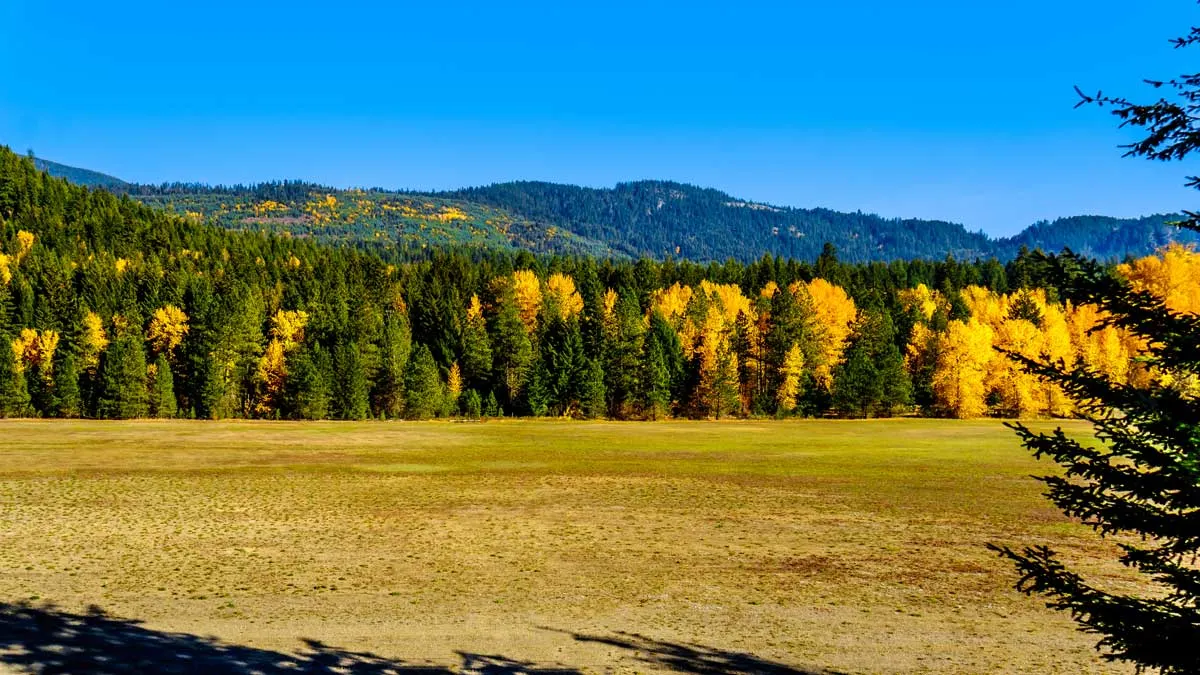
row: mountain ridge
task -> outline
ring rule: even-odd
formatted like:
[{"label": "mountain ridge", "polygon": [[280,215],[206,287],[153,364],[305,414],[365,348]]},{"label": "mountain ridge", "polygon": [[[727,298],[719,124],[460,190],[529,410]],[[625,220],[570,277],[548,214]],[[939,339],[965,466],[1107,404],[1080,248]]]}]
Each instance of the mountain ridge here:
[{"label": "mountain ridge", "polygon": [[923,258],[1014,258],[1022,247],[1056,251],[1065,247],[1104,261],[1148,254],[1173,241],[1197,243],[1195,234],[1168,226],[1174,214],[1157,214],[1135,218],[1083,215],[1040,221],[1011,236],[994,238],[958,223],[935,219],[891,218],[865,212],[783,206],[742,199],[718,189],[665,180],[622,181],[609,188],[587,187],[540,181],[514,181],[439,191],[338,189],[302,181],[281,181],[251,185],[213,186],[192,183],[134,184],[106,174],[35,158],[41,169],[74,182],[124,193],[140,201],[236,229],[263,229],[334,242],[379,245],[416,249],[438,246],[523,249],[538,253],[569,253],[608,257],[678,258],[704,262],[729,259],[752,260],[767,254],[785,258],[814,259],[828,241],[850,262]]}]

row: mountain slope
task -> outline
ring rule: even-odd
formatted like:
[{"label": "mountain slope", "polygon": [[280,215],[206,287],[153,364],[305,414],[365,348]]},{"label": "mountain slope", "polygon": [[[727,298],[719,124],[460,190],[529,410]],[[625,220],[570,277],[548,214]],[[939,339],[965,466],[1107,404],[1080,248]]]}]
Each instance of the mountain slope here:
[{"label": "mountain slope", "polygon": [[52,176],[66,179],[76,184],[107,189],[116,191],[120,191],[128,188],[130,184],[120,179],[110,175],[90,170],[70,166],[39,158],[34,158],[34,165],[38,170],[45,171]]},{"label": "mountain slope", "polygon": [[1036,223],[1013,237],[994,239],[956,223],[933,220],[887,218],[871,214],[774,206],[741,200],[718,190],[667,181],[622,182],[611,188],[591,188],[542,182],[524,181],[438,192],[409,192],[381,190],[340,190],[305,182],[277,182],[248,186],[216,187],[194,184],[134,185],[100,173],[37,159],[39,167],[71,181],[126,193],[140,201],[198,219],[211,219],[229,229],[274,231],[336,243],[369,244],[411,250],[448,246],[616,257],[671,257],[698,261],[758,259],[764,254],[801,259],[815,259],[827,241],[836,246],[842,259],[852,262],[923,258],[1013,258],[1022,246],[1056,251],[1066,247],[1102,260],[1149,254],[1172,240],[1196,244],[1198,235],[1169,226],[1170,214],[1123,219],[1100,216],[1077,216]]}]

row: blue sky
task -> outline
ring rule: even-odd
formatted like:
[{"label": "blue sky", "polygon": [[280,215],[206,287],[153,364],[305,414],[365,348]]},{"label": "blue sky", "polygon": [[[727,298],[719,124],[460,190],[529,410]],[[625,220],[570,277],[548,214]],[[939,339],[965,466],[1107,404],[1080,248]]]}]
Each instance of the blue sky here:
[{"label": "blue sky", "polygon": [[1200,8],[1188,0],[1012,0],[1006,3],[930,1],[790,2],[452,2],[210,0],[202,3],[2,0],[0,4],[0,144],[140,182],[178,180],[229,183],[300,177],[338,186],[445,188],[516,179],[538,179],[598,186],[640,178],[672,179],[721,188],[741,197],[782,204],[951,220],[995,234],[1009,234],[1039,219],[1082,213],[1130,216],[1195,206],[1182,182],[1188,167],[1122,159],[1116,145],[1130,137],[1099,109],[1074,110],[1073,86],[1142,95],[1141,78],[1195,71],[1198,51],[1175,51],[1166,40],[1200,21]]}]

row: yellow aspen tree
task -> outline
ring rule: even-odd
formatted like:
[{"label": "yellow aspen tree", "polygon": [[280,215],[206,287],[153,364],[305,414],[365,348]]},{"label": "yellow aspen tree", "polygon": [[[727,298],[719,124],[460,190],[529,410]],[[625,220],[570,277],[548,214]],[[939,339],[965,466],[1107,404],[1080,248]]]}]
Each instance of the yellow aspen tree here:
[{"label": "yellow aspen tree", "polygon": [[951,321],[946,330],[938,337],[937,361],[932,380],[934,394],[940,406],[957,418],[972,418],[981,416],[987,411],[985,379],[990,362],[994,357],[992,328],[973,317],[968,321]]},{"label": "yellow aspen tree", "polygon": [[545,295],[543,301],[544,305],[555,317],[566,320],[578,315],[583,311],[583,301],[572,278],[566,274],[554,273],[547,279]]},{"label": "yellow aspen tree", "polygon": [[17,249],[15,253],[16,262],[19,263],[25,258],[32,249],[34,245],[36,237],[33,233],[23,230],[17,231]]},{"label": "yellow aspen tree", "polygon": [[776,399],[780,410],[790,412],[795,409],[801,390],[802,375],[804,370],[804,355],[799,345],[794,343],[789,349],[780,368],[781,381],[776,393]]},{"label": "yellow aspen tree", "polygon": [[512,275],[512,282],[519,315],[528,333],[532,333],[536,329],[538,314],[542,304],[542,294],[541,283],[534,272],[530,270],[517,270]]},{"label": "yellow aspen tree", "polygon": [[147,332],[147,338],[156,354],[166,354],[169,359],[189,331],[188,316],[179,307],[172,305],[166,305],[153,313]]},{"label": "yellow aspen tree", "polygon": [[127,269],[129,265],[129,260],[124,258],[117,258],[114,262],[115,271],[118,276],[121,276]]},{"label": "yellow aspen tree", "polygon": [[80,364],[82,369],[91,370],[98,367],[100,356],[110,343],[103,325],[103,321],[99,315],[89,310],[84,315],[79,347],[80,351]]},{"label": "yellow aspen tree", "polygon": [[821,388],[828,389],[832,383],[832,371],[842,360],[846,344],[857,316],[857,307],[842,287],[834,285],[823,279],[817,278],[805,285],[809,297],[811,302],[819,338],[821,361],[812,368],[814,379]]},{"label": "yellow aspen tree", "polygon": [[11,282],[12,276],[12,271],[11,267],[13,259],[9,256],[0,252],[0,286],[6,286]]},{"label": "yellow aspen tree", "polygon": [[672,325],[677,327],[679,319],[684,315],[693,295],[693,289],[689,286],[682,285],[677,282],[670,287],[659,289],[651,293],[650,304],[650,314],[657,312]]},{"label": "yellow aspen tree", "polygon": [[[1061,361],[1069,367],[1073,365],[1075,360],[1075,353],[1064,309],[1059,304],[1043,304],[1041,330],[1043,335],[1042,356],[1056,362]],[[1070,415],[1074,410],[1073,403],[1059,385],[1039,380],[1045,396],[1045,410],[1051,415],[1062,417]],[[1044,291],[1041,298],[1044,300]]]},{"label": "yellow aspen tree", "polygon": [[40,332],[30,328],[26,328],[21,330],[17,337],[13,340],[11,345],[17,371],[22,373],[28,368],[35,368],[41,371],[43,375],[49,375],[51,363],[60,340],[59,332],[52,330],[44,330]]},{"label": "yellow aspen tree", "polygon": [[254,407],[258,415],[269,415],[276,407],[278,398],[283,391],[287,376],[287,356],[291,353],[303,342],[305,329],[308,319],[308,314],[301,310],[285,310],[279,309],[271,317],[270,339],[259,359],[256,375],[256,379],[261,387],[261,393]]},{"label": "yellow aspen tree", "polygon": [[946,305],[945,299],[940,292],[929,289],[925,284],[921,283],[914,288],[899,291],[898,298],[901,305],[907,310],[915,309],[924,317],[926,321],[931,320],[938,309]]},{"label": "yellow aspen tree", "polygon": [[[1020,417],[1043,413],[1045,409],[1045,397],[1042,391],[1042,384],[1037,376],[1026,372],[1016,361],[1006,358],[991,358],[984,382],[984,390],[998,392],[1001,407],[1010,414]],[[994,343],[1003,349],[1033,359],[1041,358],[1044,344],[1043,335],[1036,325],[1026,319],[1006,319],[994,330]]]},{"label": "yellow aspen tree", "polygon": [[454,362],[449,370],[447,378],[447,389],[451,397],[455,400],[461,395],[463,387],[461,371],[458,363]]},{"label": "yellow aspen tree", "polygon": [[694,394],[694,406],[700,414],[719,418],[738,407],[738,367],[736,355],[731,348],[728,332],[725,328],[721,312],[718,308],[710,306],[704,321],[697,344],[694,349],[699,364],[699,379]]},{"label": "yellow aspen tree", "polygon": [[1200,314],[1200,254],[1193,249],[1174,242],[1156,255],[1141,258],[1129,264],[1118,265],[1117,272],[1129,280],[1134,289],[1149,292],[1162,300],[1170,310],[1179,313],[1191,313]]}]

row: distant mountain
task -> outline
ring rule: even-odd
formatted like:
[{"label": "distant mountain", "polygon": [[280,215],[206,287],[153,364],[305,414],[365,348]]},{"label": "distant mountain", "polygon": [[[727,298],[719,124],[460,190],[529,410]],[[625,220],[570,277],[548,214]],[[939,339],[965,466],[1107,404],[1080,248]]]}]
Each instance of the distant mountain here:
[{"label": "distant mountain", "polygon": [[116,191],[120,191],[128,188],[130,184],[118,178],[102,173],[70,166],[34,157],[34,165],[40,170],[45,171],[52,176],[64,178],[76,184],[102,188]]},{"label": "distant mountain", "polygon": [[1022,246],[1057,252],[1065,247],[1104,260],[1148,254],[1172,241],[1198,243],[1198,235],[1169,226],[1171,214],[1122,219],[1099,216],[1077,216],[1036,223],[1013,237],[994,239],[956,223],[933,220],[887,218],[867,213],[785,207],[741,200],[719,190],[666,181],[621,182],[612,188],[589,188],[543,182],[524,181],[438,192],[411,192],[382,190],[339,190],[306,182],[288,181],[247,186],[217,187],[194,184],[134,185],[100,173],[37,159],[39,167],[78,183],[127,193],[140,201],[200,219],[211,219],[230,229],[275,231],[332,242],[421,249],[437,245],[617,257],[672,257],[697,261],[754,260],[765,254],[810,260],[819,255],[826,241],[835,245],[842,259],[852,262],[923,258],[1013,258]]}]

